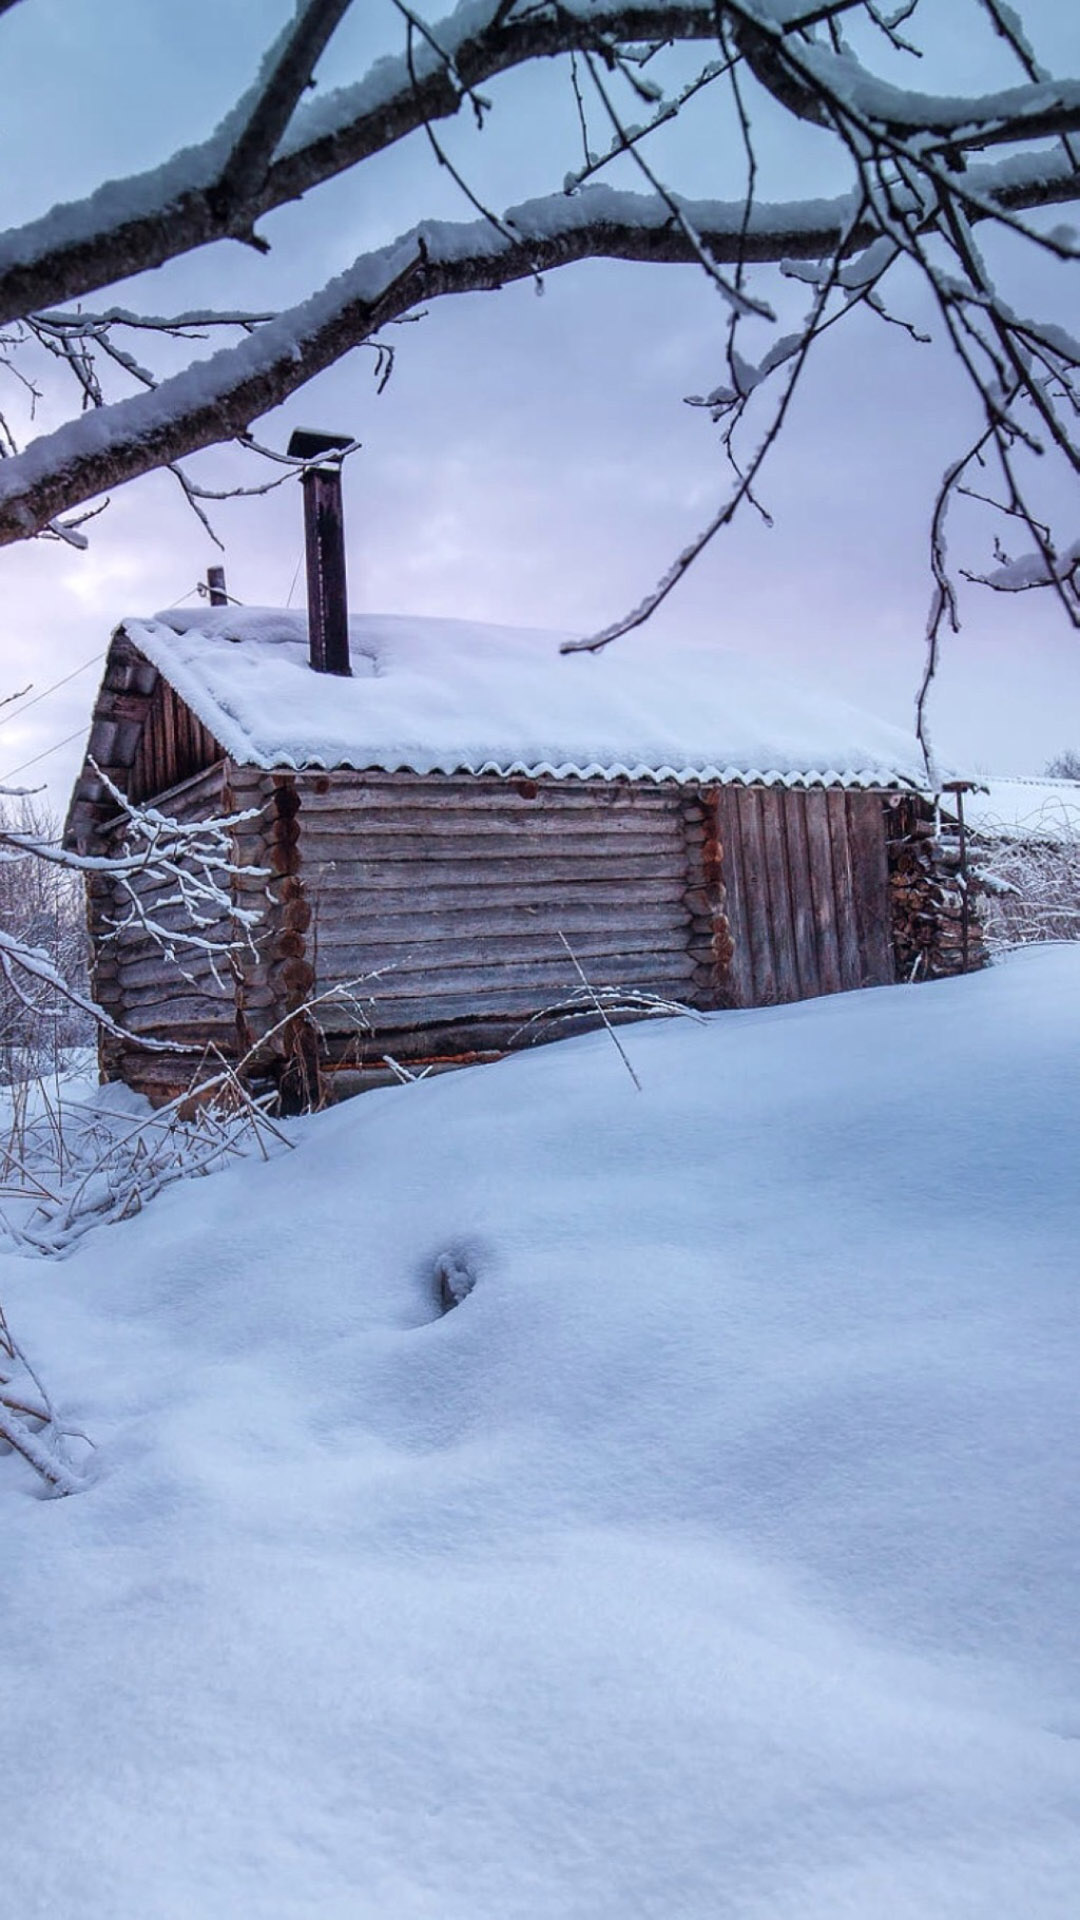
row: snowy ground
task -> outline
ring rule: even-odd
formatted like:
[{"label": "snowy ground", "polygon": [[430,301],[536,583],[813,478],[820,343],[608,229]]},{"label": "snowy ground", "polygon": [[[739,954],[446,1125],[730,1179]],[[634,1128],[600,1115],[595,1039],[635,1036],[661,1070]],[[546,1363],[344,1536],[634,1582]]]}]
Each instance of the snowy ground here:
[{"label": "snowy ground", "polygon": [[[0,1300],[65,1411],[99,1441],[97,1484],[77,1498],[43,1501],[22,1461],[0,1457],[0,1906],[32,1920],[723,1920],[1073,1919],[1080,1882],[1080,1717],[1076,1495],[1080,947],[1032,951],[970,980],[635,1029],[623,1037],[644,1087],[638,1094],[604,1034],[357,1102],[297,1127],[297,1150],[169,1189],[136,1221],[91,1233],[63,1263],[3,1257]],[[469,1298],[439,1318],[432,1272],[443,1255],[476,1275]]]}]

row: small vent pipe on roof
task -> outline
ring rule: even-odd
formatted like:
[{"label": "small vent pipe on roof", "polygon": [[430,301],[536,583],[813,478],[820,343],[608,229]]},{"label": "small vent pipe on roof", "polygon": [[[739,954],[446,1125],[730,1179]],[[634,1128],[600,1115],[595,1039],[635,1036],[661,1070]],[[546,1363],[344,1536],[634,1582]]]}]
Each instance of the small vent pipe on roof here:
[{"label": "small vent pipe on roof", "polygon": [[354,444],[350,437],[302,430],[293,433],[288,446],[288,456],[311,462],[303,472],[304,507],[310,663],[314,671],[342,676],[351,675],[342,503],[341,457],[345,449]]}]

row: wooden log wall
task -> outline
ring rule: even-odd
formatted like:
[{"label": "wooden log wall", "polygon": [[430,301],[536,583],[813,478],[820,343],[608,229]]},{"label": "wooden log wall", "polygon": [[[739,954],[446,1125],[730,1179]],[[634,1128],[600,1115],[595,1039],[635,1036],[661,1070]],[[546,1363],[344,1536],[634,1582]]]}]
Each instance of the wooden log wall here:
[{"label": "wooden log wall", "polygon": [[[254,1076],[271,1075],[294,1105],[316,1098],[323,1072],[357,1073],[363,1085],[387,1076],[386,1056],[415,1065],[491,1057],[535,1038],[555,1038],[597,1022],[596,1010],[582,995],[581,968],[592,987],[658,995],[701,1008],[762,1005],[894,980],[895,972],[885,819],[892,824],[892,911],[896,913],[898,840],[910,804],[875,793],[755,787],[691,788],[612,782],[341,772],[269,773],[220,761],[154,799],[181,819],[251,810],[235,837],[235,899],[262,913],[255,949],[240,952],[228,974],[196,955],[172,963],[143,935],[101,939],[118,905],[100,881],[90,899],[96,957],[95,990],[112,1017],[131,1031],[180,1041],[183,1058],[156,1056],[105,1042],[104,1069],[159,1098],[181,1090],[211,1046],[234,1060],[252,1052]],[[341,996],[306,1013],[305,1003],[333,987]]]},{"label": "wooden log wall", "polygon": [[[236,1059],[238,1050],[237,983],[228,957],[212,962],[209,956],[184,948],[171,960],[156,939],[136,928],[113,935],[112,924],[125,915],[124,894],[116,881],[98,877],[93,884],[89,901],[94,958],[92,990],[111,1017],[131,1034],[172,1041],[182,1050],[177,1053],[152,1053],[105,1035],[100,1049],[104,1077],[120,1078],[158,1102],[184,1092],[212,1050]],[[224,763],[220,762],[154,799],[162,811],[181,821],[198,820],[233,809]],[[166,930],[188,928],[187,911],[167,899],[176,886],[149,871],[132,882],[141,903]],[[224,913],[216,923],[198,931],[208,939],[227,944],[233,931],[231,917]],[[122,824],[106,837],[103,852],[117,851],[122,840]]]},{"label": "wooden log wall", "polygon": [[896,978],[891,939],[883,795],[849,790],[727,786],[716,789],[717,830],[729,942],[727,957],[717,954],[722,991],[727,1004],[748,1007],[793,1001],[857,987],[889,983]]},{"label": "wooden log wall", "polygon": [[[377,1061],[387,1052],[402,1060],[500,1051],[520,1037],[523,1024],[564,1005],[582,989],[575,958],[592,986],[647,992],[701,1005],[716,1004],[707,815],[699,794],[614,782],[334,773],[298,777],[300,871],[311,918],[304,938],[317,992],[348,983],[372,1030],[359,1036],[355,1004],[320,1005],[317,1017],[333,1060]],[[596,1019],[594,1008],[562,1013],[555,1030]]]}]

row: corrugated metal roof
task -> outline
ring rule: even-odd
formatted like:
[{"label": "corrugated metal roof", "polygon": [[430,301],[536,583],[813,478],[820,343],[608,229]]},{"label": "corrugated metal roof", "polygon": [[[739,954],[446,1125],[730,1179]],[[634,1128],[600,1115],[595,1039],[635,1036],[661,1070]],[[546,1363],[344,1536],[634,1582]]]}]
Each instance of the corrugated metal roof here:
[{"label": "corrugated metal roof", "polygon": [[[364,617],[350,622],[353,678],[345,679],[312,672],[303,612],[232,608],[179,610],[124,622],[115,632],[87,751],[122,786],[138,747],[146,703],[159,673],[235,762],[273,769],[352,769],[539,778],[926,790],[915,738],[816,688],[798,685],[770,664],[699,643],[663,644],[648,635],[631,635],[601,656],[562,654],[559,634],[415,617]],[[68,830],[78,839],[103,801],[101,787],[88,765],[75,791]]]},{"label": "corrugated metal roof", "polygon": [[600,657],[560,654],[561,635],[448,620],[366,617],[351,622],[353,679],[313,674],[308,662],[305,615],[272,610],[230,609],[125,622],[124,630],[235,758],[263,766],[373,767],[422,773],[459,771],[692,780],[732,778],[822,784],[923,785],[922,765],[914,737],[747,656],[697,644],[662,645],[650,636],[630,636]]}]

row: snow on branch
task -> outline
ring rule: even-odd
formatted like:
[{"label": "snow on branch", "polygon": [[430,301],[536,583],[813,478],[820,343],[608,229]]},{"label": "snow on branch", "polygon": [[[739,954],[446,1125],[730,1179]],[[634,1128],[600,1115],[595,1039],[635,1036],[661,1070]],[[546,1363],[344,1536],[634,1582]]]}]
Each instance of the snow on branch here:
[{"label": "snow on branch", "polygon": [[87,855],[10,830],[0,830],[0,847],[68,869],[112,880],[117,904],[112,935],[139,933],[149,937],[168,959],[181,967],[185,955],[199,956],[208,963],[215,983],[224,986],[218,963],[227,963],[243,948],[251,948],[253,933],[262,918],[260,910],[240,906],[233,900],[232,883],[237,877],[270,879],[269,870],[238,867],[234,854],[235,832],[257,815],[258,809],[181,822],[152,805],[131,803],[93,761],[96,776],[117,807],[120,852],[105,856]]},{"label": "snow on branch", "polygon": [[[308,97],[322,55],[351,0],[299,0],[245,91],[210,139],[0,237],[0,370],[21,386],[20,405],[33,416],[38,364],[59,365],[74,384],[80,415],[21,449],[11,418],[0,410],[0,545],[44,533],[84,544],[77,511],[121,484],[162,466],[173,472],[200,519],[212,494],[178,464],[187,456],[226,441],[254,450],[253,424],[358,344],[375,349],[380,380],[393,360],[378,330],[449,294],[489,290],[590,258],[698,266],[727,302],[717,379],[707,402],[734,480],[711,519],[633,616],[606,629],[604,638],[649,615],[710,539],[744,504],[764,512],[755,484],[784,424],[808,354],[826,332],[858,308],[925,338],[892,304],[894,286],[914,283],[929,295],[942,337],[977,399],[982,423],[968,450],[950,463],[931,538],[935,597],[930,636],[954,612],[943,528],[954,495],[974,496],[987,463],[997,476],[981,489],[996,510],[1023,521],[1047,584],[1068,606],[1074,570],[1056,565],[1061,544],[1030,509],[1029,461],[1045,454],[1080,475],[1078,354],[1061,330],[1021,318],[1010,308],[987,263],[986,230],[1068,266],[1080,258],[1076,232],[1030,216],[1038,209],[1080,201],[1080,77],[1051,75],[1040,63],[1015,7],[1004,0],[968,0],[969,12],[1016,70],[1010,84],[976,95],[902,86],[873,72],[865,49],[885,45],[890,63],[918,52],[911,0],[890,11],[871,0],[462,0],[438,23],[404,0],[393,0],[404,43],[349,85]],[[329,179],[355,169],[416,133],[482,218],[460,224],[420,219],[397,241],[363,254],[345,272],[285,312],[198,309],[154,317],[115,305],[84,312],[86,296],[224,238],[266,248],[259,223]],[[582,155],[559,153],[552,123],[552,192],[500,213],[434,129],[464,113],[482,130],[496,104],[480,89],[516,68],[539,61],[566,72]],[[851,190],[831,200],[763,200],[758,183],[762,112],[813,123],[844,158]],[[656,141],[707,90],[717,126],[725,111],[745,191],[732,198],[730,143],[717,139],[726,198],[690,200],[664,176]],[[176,345],[224,328],[241,336],[166,378],[152,363],[154,336]],[[757,269],[771,265],[808,284],[810,296],[796,329]],[[633,165],[650,191],[634,195],[596,182],[607,167]],[[668,50],[701,46],[696,61],[664,64]],[[763,345],[753,328],[777,329]]]},{"label": "snow on branch", "polygon": [[13,1335],[0,1307],[0,1441],[25,1459],[55,1496],[62,1496],[82,1491],[88,1483],[88,1472],[71,1458],[70,1442],[74,1439],[91,1446],[81,1431],[63,1426],[40,1379]]},{"label": "snow on branch", "polygon": [[[403,55],[380,59],[359,82],[292,112],[319,54],[347,6],[341,0],[311,0],[268,55],[249,95],[209,140],[176,155],[155,170],[110,184],[80,202],[60,206],[0,240],[0,325],[92,291],[225,237],[253,238],[256,220],[431,123],[455,115],[479,86],[525,62],[588,51],[608,60],[614,47],[639,42],[715,40],[719,21],[800,49],[804,66],[828,57],[804,37],[815,22],[852,11],[860,0],[831,5],[669,4],[662,0],[508,7],[499,0],[466,0],[422,41],[411,61]],[[1040,138],[1053,131],[1080,130],[1080,83],[1037,82],[987,98],[938,100],[875,83],[848,59],[819,70],[898,131],[972,143]],[[774,81],[774,90],[788,108],[794,103]]]},{"label": "snow on branch", "polygon": [[[852,223],[852,198],[764,204],[746,213],[744,202],[678,202],[682,219],[673,219],[670,199],[592,186],[570,196],[561,193],[509,210],[498,232],[487,221],[423,223],[388,247],[366,254],[313,297],[256,328],[248,336],[145,392],[82,415],[0,464],[0,545],[31,536],[91,498],[194,451],[246,434],[248,425],[389,322],[440,296],[489,289],[583,260],[605,258],[644,262],[699,264],[703,245],[714,262],[736,264],[826,258],[841,246],[854,253],[880,237],[870,217]],[[1066,199],[1080,194],[1080,172],[1057,160],[1032,179],[1018,175],[1012,163],[978,169],[978,191],[987,202],[1011,209],[1056,190]],[[912,194],[896,193],[896,209],[914,218],[918,203]]]},{"label": "snow on branch", "polygon": [[1080,621],[1080,541],[1074,542],[1061,553],[1054,551],[1047,537],[1039,551],[1012,558],[1002,555],[1002,564],[990,572],[977,576],[981,582],[998,591],[1015,593],[1050,587],[1068,595]]},{"label": "snow on branch", "polygon": [[[251,948],[261,912],[235,903],[231,883],[241,870],[235,863],[233,835],[253,814],[249,811],[183,823],[152,806],[131,804],[98,767],[98,777],[118,808],[120,852],[107,856],[83,855],[33,834],[0,827],[0,860],[34,861],[111,881],[115,904],[111,935],[136,933],[150,940],[183,975],[186,960],[201,960],[219,987],[241,949]],[[18,1001],[37,1018],[59,1018],[73,1006],[112,1037],[130,1042],[134,1039],[60,970],[46,951],[0,929],[0,974]],[[159,1051],[184,1051],[171,1043],[140,1036],[135,1044]],[[245,877],[260,877],[262,870],[246,868]]]}]

